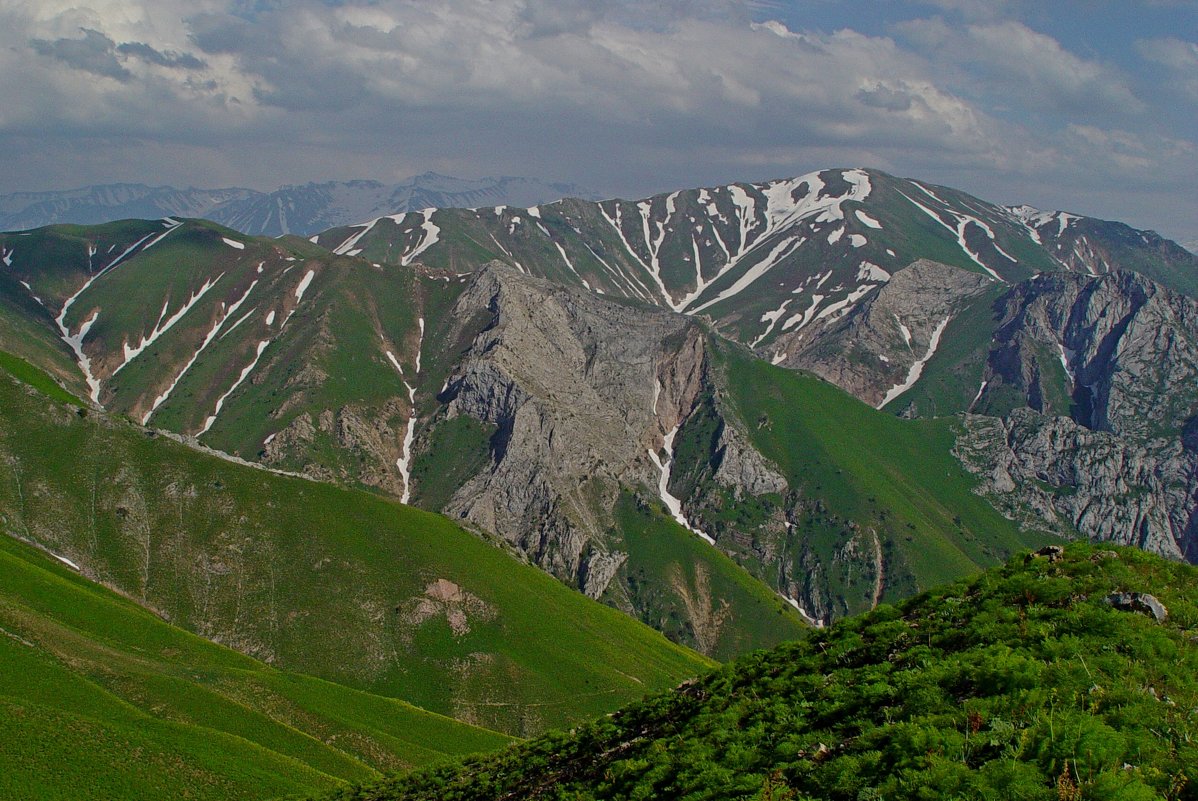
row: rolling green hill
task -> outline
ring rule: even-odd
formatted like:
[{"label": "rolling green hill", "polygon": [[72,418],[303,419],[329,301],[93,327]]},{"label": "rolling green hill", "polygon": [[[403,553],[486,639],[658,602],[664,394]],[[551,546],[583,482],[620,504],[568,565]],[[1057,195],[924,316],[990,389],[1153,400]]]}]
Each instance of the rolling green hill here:
[{"label": "rolling green hill", "polygon": [[601,606],[442,518],[367,493],[280,475],[205,454],[130,423],[53,401],[3,370],[0,387],[0,531],[37,544],[76,563],[85,576],[109,585],[179,626],[277,666],[412,703],[426,709],[510,733],[527,734],[603,712],[649,689],[670,686],[711,663],[611,609]]},{"label": "rolling green hill", "polygon": [[171,626],[141,607],[81,577],[63,563],[9,537],[0,537],[0,723],[5,735],[0,754],[0,798],[257,799],[334,787],[341,782],[365,780],[384,771],[436,762],[449,756],[499,748],[508,738],[421,710],[408,704],[270,666]]},{"label": "rolling green hill", "polygon": [[[668,693],[655,695],[594,723],[450,766],[415,773],[335,794],[340,801],[465,801],[469,799],[772,799],[807,800],[910,799],[1194,799],[1198,765],[1194,711],[1198,706],[1198,651],[1193,634],[1198,618],[1194,568],[1132,550],[1104,551],[1085,545],[1069,545],[1062,557],[1019,557],[984,574],[848,620],[771,651],[756,653]],[[1166,607],[1163,621],[1153,617],[1153,603]]]}]

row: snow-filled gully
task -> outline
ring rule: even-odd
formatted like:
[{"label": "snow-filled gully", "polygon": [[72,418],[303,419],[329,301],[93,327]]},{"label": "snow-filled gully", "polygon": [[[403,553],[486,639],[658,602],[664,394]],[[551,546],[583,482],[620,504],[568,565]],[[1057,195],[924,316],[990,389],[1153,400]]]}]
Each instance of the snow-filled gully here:
[{"label": "snow-filled gully", "polygon": [[[843,205],[846,201],[865,202],[872,190],[868,174],[858,170],[848,170],[841,175],[852,187],[844,196],[821,196],[825,185],[817,172],[788,181],[781,181],[768,185],[763,191],[767,202],[764,213],[765,226],[755,234],[756,207],[754,199],[740,187],[732,186],[729,191],[736,209],[741,239],[735,253],[729,253],[728,261],[700,290],[689,295],[682,305],[687,313],[694,314],[741,293],[804,244],[806,237],[792,237],[776,245],[772,251],[753,266],[731,286],[712,298],[693,308],[689,305],[698,300],[700,293],[736,267],[761,244],[783,229],[810,218],[821,224],[845,220]],[[805,184],[806,192],[801,200],[794,200],[794,193]],[[713,205],[708,207],[709,216],[716,210]],[[721,239],[720,247],[729,252]]]},{"label": "snow-filled gully", "polygon": [[[412,448],[417,420],[415,400],[416,388],[404,378],[403,383],[408,392],[411,411],[405,430],[400,457],[395,463],[405,486],[400,499],[402,503],[409,504],[411,492],[411,470]],[[425,322],[422,317],[418,319],[419,333],[415,361],[415,368],[417,376],[421,371],[421,353],[425,330]],[[404,374],[398,362],[389,350],[386,354],[402,378]]]},{"label": "snow-filled gully", "polygon": [[176,325],[198,301],[204,297],[219,281],[225,275],[222,273],[215,278],[206,281],[202,287],[194,293],[190,297],[176,313],[164,320],[169,304],[169,298],[164,304],[158,319],[152,331],[147,335],[143,335],[139,343],[131,347],[128,342],[124,342],[123,351],[124,359],[113,372],[114,376],[160,337]]},{"label": "snow-filled gully", "polygon": [[[111,262],[92,276],[72,295],[64,302],[55,321],[62,339],[75,355],[77,363],[84,375],[85,380],[90,390],[89,396],[93,403],[102,407],[99,401],[101,382],[92,372],[90,359],[83,350],[83,341],[100,314],[98,307],[89,319],[82,323],[78,331],[72,335],[66,323],[66,317],[70,307],[94,282],[114,269],[127,257],[155,234],[151,233],[131,245]],[[89,257],[94,254],[94,250],[89,250]]]},{"label": "snow-filled gully", "polygon": [[145,413],[141,421],[142,425],[146,425],[152,415],[170,396],[179,382],[196,362],[201,354],[217,337],[226,322],[239,310],[259,282],[255,279],[240,298],[230,306],[224,312],[216,321],[197,350],[179,372],[164,392],[156,398],[150,409]]},{"label": "snow-filled gully", "polygon": [[938,348],[942,334],[950,321],[952,317],[946,317],[938,324],[932,333],[928,348],[924,356],[912,364],[904,381],[890,389],[876,408],[881,408],[910,389],[919,379],[925,366],[935,353]]},{"label": "snow-filled gully", "polygon": [[[647,450],[649,457],[659,472],[658,490],[659,496],[675,521],[713,546],[715,542],[712,537],[692,525],[682,511],[680,499],[672,495],[668,489],[673,463],[673,443],[681,424],[677,424],[665,435],[662,448],[667,456],[663,463],[658,452],[651,448]],[[657,402],[660,396],[661,386],[660,381],[655,381],[653,404],[653,412],[656,416]]]},{"label": "snow-filled gully", "polygon": [[[219,398],[211,415],[207,418],[203,427],[196,435],[197,438],[209,431],[219,415],[225,401],[238,387],[242,385],[253,371],[265,350],[275,340],[267,339],[259,342],[253,360],[243,370],[230,389]],[[295,301],[295,306],[289,311],[280,324],[278,333],[275,338],[282,333],[311,284],[315,274],[315,270],[309,270],[301,280],[294,291]],[[226,331],[225,336],[240,324],[250,315],[256,311],[256,307],[248,312]],[[220,329],[218,324],[210,333],[210,337],[215,336],[215,332]]]}]

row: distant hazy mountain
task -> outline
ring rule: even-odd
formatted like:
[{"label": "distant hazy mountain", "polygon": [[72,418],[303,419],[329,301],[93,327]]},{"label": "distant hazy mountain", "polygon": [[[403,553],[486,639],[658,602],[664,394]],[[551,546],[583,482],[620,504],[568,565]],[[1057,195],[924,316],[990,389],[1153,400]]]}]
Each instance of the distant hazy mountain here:
[{"label": "distant hazy mountain", "polygon": [[528,206],[567,197],[598,199],[595,194],[575,185],[518,177],[463,179],[428,172],[396,185],[365,180],[286,186],[269,193],[243,188],[210,189],[155,187],[138,184],[112,184],[60,191],[0,195],[0,230],[22,230],[60,223],[96,224],[125,219],[173,216],[207,218],[251,235],[276,236],[289,233],[307,235],[379,216],[428,208],[455,208],[495,205]]}]

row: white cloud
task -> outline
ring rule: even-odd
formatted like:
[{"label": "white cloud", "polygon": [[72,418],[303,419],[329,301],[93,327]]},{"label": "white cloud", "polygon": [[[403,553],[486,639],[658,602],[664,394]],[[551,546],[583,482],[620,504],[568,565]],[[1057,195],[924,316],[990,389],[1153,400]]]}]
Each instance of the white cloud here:
[{"label": "white cloud", "polygon": [[[1124,75],[1107,64],[1072,53],[1054,39],[1007,17],[1012,3],[934,0],[950,19],[913,20],[894,28],[898,39],[846,29],[824,32],[789,29],[781,23],[750,24],[786,7],[732,0],[290,0],[0,0],[0,153],[6,158],[8,190],[128,179],[206,185],[238,183],[271,188],[281,183],[356,177],[396,178],[430,169],[469,175],[505,173],[564,179],[627,194],[726,180],[758,179],[833,165],[867,164],[976,189],[1052,171],[1062,183],[1093,181],[1139,158],[1157,175],[1163,158],[1116,140],[1125,133],[1134,136],[1147,107]],[[1176,69],[1188,69],[1191,43],[1152,39],[1140,52]],[[1098,167],[1073,162],[1069,148],[1109,154]]]},{"label": "white cloud", "polygon": [[1171,88],[1177,89],[1190,99],[1198,100],[1198,43],[1184,40],[1174,37],[1163,37],[1159,38],[1137,40],[1135,44],[1137,50],[1143,58],[1167,68],[1172,74]]},{"label": "white cloud", "polygon": [[1067,50],[1055,39],[1012,20],[959,27],[936,18],[909,21],[897,26],[905,38],[930,58],[955,70],[962,84],[970,87],[973,96],[1010,108],[1016,115],[1029,113],[1067,118],[1102,119],[1143,113],[1146,104],[1136,96],[1127,79],[1114,68],[1096,61],[1085,59]]}]

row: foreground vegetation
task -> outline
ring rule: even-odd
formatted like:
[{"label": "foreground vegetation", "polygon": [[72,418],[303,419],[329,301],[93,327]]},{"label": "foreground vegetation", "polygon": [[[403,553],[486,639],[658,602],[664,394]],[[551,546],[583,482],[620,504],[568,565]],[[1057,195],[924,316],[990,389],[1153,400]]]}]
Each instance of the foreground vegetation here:
[{"label": "foreground vegetation", "polygon": [[[340,801],[525,798],[580,799],[975,799],[1181,799],[1198,797],[1198,659],[1195,569],[1132,550],[1109,551],[1075,543],[1060,560],[1016,557],[1000,568],[812,633],[804,640],[754,654],[670,692],[658,694],[572,732],[547,735],[496,754],[336,793]],[[1116,608],[1107,600],[1113,593],[1150,593],[1168,608],[1167,619]]]}]

